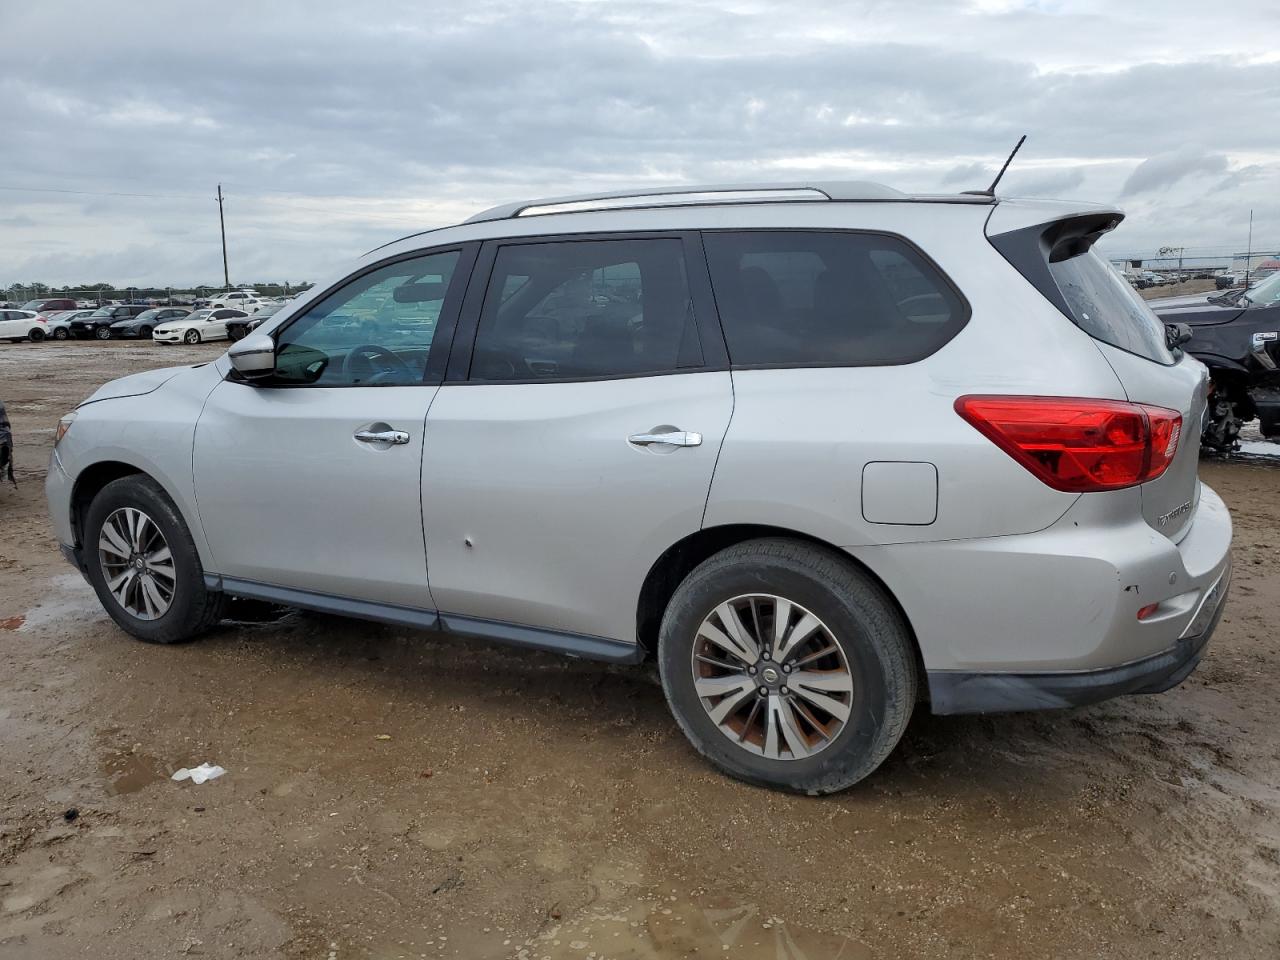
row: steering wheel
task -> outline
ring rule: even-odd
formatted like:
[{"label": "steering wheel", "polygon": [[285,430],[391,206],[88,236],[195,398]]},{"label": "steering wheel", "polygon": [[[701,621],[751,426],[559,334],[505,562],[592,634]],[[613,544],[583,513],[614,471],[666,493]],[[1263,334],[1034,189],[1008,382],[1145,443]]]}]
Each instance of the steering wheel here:
[{"label": "steering wheel", "polygon": [[[353,384],[358,383],[371,384],[385,380],[394,375],[407,381],[414,380],[414,371],[399,355],[384,347],[374,344],[363,344],[350,349],[343,360],[342,375],[343,379]],[[375,362],[382,368],[375,371]]]}]

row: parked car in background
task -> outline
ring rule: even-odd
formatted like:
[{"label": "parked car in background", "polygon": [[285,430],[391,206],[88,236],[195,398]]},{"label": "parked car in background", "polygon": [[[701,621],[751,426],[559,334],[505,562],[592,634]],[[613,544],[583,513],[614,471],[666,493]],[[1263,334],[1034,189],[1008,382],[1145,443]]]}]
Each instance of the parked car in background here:
[{"label": "parked car in background", "polygon": [[1232,273],[1224,273],[1215,276],[1215,287],[1218,289],[1229,289],[1242,285],[1244,276]]},{"label": "parked car in background", "polygon": [[249,317],[236,318],[228,321],[226,327],[228,339],[235,341],[241,339],[248,333],[260,326],[263,322],[280,311],[284,307],[285,303],[272,303],[266,305]]},{"label": "parked car in background", "polygon": [[23,305],[21,309],[32,311],[47,317],[52,312],[75,309],[78,305],[74,299],[62,298],[51,298],[47,299],[36,299],[30,300]]},{"label": "parked car in background", "polygon": [[1228,454],[1237,447],[1241,425],[1257,417],[1263,436],[1280,439],[1280,273],[1276,273],[1249,288],[1205,296],[1177,297],[1150,301],[1148,305],[1165,324],[1187,324],[1192,336],[1184,348],[1208,367],[1213,388],[1202,429],[1202,442],[1207,448]]},{"label": "parked car in background", "polygon": [[135,304],[102,306],[87,316],[72,320],[70,324],[71,335],[78,339],[96,338],[102,340],[109,340],[112,336],[112,323],[133,318],[150,309],[147,305]]},{"label": "parked car in background", "polygon": [[221,294],[209,299],[208,306],[213,309],[238,309],[247,314],[252,314],[265,305],[265,301],[252,291],[239,290]]},{"label": "parked car in background", "polygon": [[33,311],[16,309],[0,310],[0,339],[8,339],[15,343],[25,339],[35,342],[39,342],[45,339],[48,334],[46,318]]},{"label": "parked car in background", "polygon": [[[263,600],[627,664],[654,657],[673,717],[697,751],[728,774],[753,782],[817,795],[865,778],[890,755],[919,703],[940,715],[1063,707],[1176,687],[1195,668],[1222,612],[1230,576],[1231,519],[1221,499],[1199,480],[1195,430],[1206,408],[1206,369],[1167,341],[1165,327],[1091,246],[1124,216],[1112,207],[971,196],[915,197],[871,183],[685,188],[519,202],[376,249],[339,280],[204,364],[149,371],[107,384],[60,422],[46,487],[56,537],[118,626],[144,641],[173,644],[211,629],[229,597]],[[591,722],[617,722],[603,702]]]},{"label": "parked car in background", "polygon": [[116,321],[111,324],[112,335],[127,338],[143,338],[150,339],[154,329],[163,322],[180,319],[189,315],[191,311],[178,307],[150,308],[134,317]]},{"label": "parked car in background", "polygon": [[153,330],[152,338],[155,343],[173,343],[182,342],[194,344],[212,340],[227,339],[227,322],[233,319],[248,317],[244,311],[225,308],[196,311],[178,319],[167,321]]},{"label": "parked car in background", "polygon": [[65,340],[71,336],[70,325],[71,321],[88,316],[93,313],[95,308],[82,308],[78,309],[64,310],[47,315],[48,336],[54,339]]}]

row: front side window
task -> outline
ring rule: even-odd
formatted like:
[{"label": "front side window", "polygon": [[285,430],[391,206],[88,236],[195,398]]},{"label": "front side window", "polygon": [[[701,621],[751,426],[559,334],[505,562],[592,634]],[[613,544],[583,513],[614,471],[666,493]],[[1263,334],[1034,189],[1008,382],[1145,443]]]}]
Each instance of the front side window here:
[{"label": "front side window", "polygon": [[422,381],[438,320],[460,255],[457,250],[400,260],[358,277],[308,309],[278,336],[275,375],[266,382],[281,385],[313,384],[319,386],[372,386],[416,384]]},{"label": "front side window", "polygon": [[469,378],[484,381],[525,381],[559,379],[584,379],[664,373],[703,365],[686,272],[682,240],[670,238],[567,241],[504,245],[498,250],[480,319]]},{"label": "front side window", "polygon": [[966,304],[932,264],[901,239],[884,235],[832,232],[754,231],[709,233],[704,236],[714,290],[732,364],[737,365],[883,365],[913,362],[933,353],[954,336],[969,318]]}]

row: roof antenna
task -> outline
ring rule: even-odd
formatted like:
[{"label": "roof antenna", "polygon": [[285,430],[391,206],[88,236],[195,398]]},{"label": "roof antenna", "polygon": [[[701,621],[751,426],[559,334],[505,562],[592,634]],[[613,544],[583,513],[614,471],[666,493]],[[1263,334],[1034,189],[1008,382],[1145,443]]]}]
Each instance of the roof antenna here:
[{"label": "roof antenna", "polygon": [[993,181],[989,187],[985,190],[977,191],[964,191],[965,194],[983,196],[994,197],[996,188],[1017,153],[1027,138],[1024,133],[1020,138]]}]

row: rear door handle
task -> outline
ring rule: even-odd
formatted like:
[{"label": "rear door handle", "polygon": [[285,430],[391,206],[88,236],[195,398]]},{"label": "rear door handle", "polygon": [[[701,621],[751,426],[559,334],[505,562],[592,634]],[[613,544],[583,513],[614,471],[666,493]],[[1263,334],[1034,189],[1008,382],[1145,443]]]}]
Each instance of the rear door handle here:
[{"label": "rear door handle", "polygon": [[358,441],[371,444],[382,443],[397,445],[402,445],[410,443],[410,437],[407,432],[396,430],[375,431],[364,430],[355,432],[354,438]]},{"label": "rear door handle", "polygon": [[653,444],[662,444],[686,447],[699,446],[702,442],[702,435],[696,432],[680,431],[661,433],[645,433],[632,435],[628,439],[630,443],[640,446],[647,446]]}]

